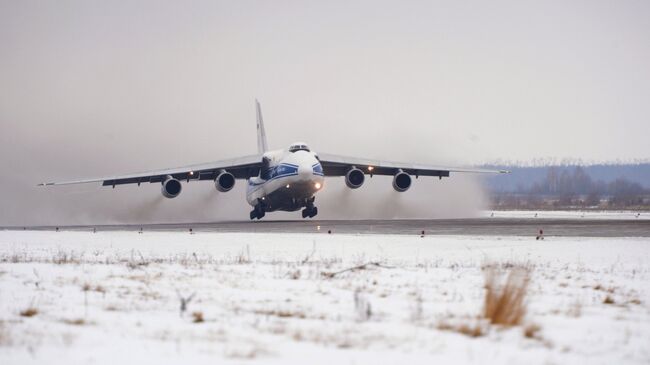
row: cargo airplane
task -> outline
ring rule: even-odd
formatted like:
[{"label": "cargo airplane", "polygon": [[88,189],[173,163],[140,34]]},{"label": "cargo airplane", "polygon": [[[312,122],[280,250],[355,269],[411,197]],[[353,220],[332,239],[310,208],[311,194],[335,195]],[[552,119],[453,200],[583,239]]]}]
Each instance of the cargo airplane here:
[{"label": "cargo airplane", "polygon": [[250,214],[250,219],[261,219],[269,212],[302,210],[302,218],[313,218],[319,212],[315,204],[315,194],[323,188],[325,177],[344,177],[345,183],[350,189],[360,188],[364,183],[366,175],[386,175],[393,176],[392,187],[399,192],[406,192],[412,185],[412,176],[450,177],[450,173],[504,173],[508,171],[476,169],[454,168],[376,160],[335,155],[315,152],[305,143],[293,143],[286,149],[269,151],[264,126],[260,104],[256,100],[258,154],[237,158],[206,163],[118,176],[112,176],[74,181],[42,183],[38,186],[51,186],[90,183],[100,183],[104,186],[113,186],[127,184],[160,183],[162,195],[167,198],[175,198],[181,193],[183,182],[207,180],[213,182],[218,192],[228,192],[233,188],[237,179],[247,179],[246,200],[253,208]]}]

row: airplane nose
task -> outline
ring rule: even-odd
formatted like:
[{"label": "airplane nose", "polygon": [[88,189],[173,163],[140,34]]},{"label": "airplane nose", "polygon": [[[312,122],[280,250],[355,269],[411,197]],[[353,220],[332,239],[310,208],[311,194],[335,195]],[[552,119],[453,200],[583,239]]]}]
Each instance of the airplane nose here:
[{"label": "airplane nose", "polygon": [[313,173],[313,171],[312,166],[305,164],[301,165],[300,165],[298,169],[298,173],[299,177],[303,180],[307,180],[311,178]]}]

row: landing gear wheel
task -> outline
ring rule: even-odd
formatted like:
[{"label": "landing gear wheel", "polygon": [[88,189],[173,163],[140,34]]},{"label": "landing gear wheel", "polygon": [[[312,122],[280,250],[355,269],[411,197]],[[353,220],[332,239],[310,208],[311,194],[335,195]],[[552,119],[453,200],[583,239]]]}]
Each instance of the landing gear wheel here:
[{"label": "landing gear wheel", "polygon": [[261,219],[265,216],[265,212],[263,210],[262,212],[258,212],[255,210],[254,210],[250,212],[250,218],[251,220],[256,219]]},{"label": "landing gear wheel", "polygon": [[262,219],[265,215],[265,211],[263,207],[259,204],[255,206],[255,207],[250,213],[250,219],[252,220],[256,218],[258,219]]},{"label": "landing gear wheel", "polygon": [[317,207],[313,207],[313,206],[311,207],[306,207],[306,208],[302,210],[302,217],[304,218],[308,218],[306,217],[312,218],[317,215],[318,211]]}]

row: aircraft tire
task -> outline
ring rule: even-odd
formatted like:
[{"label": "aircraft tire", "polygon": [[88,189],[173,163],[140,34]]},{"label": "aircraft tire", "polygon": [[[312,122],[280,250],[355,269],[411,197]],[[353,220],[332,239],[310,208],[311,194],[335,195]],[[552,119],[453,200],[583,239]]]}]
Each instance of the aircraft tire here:
[{"label": "aircraft tire", "polygon": [[312,218],[318,214],[318,210],[317,207],[313,207],[310,212],[309,217],[310,218]]}]

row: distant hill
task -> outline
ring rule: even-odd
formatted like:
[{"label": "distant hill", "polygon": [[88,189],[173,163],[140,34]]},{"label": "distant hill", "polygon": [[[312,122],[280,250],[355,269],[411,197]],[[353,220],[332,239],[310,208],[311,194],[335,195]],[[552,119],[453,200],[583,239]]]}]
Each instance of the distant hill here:
[{"label": "distant hill", "polygon": [[650,163],[641,163],[639,164],[599,164],[583,166],[575,165],[559,165],[539,166],[529,167],[525,166],[501,165],[486,165],[481,167],[488,168],[503,169],[510,170],[512,174],[498,175],[491,176],[486,178],[486,185],[490,191],[497,193],[512,193],[516,192],[529,191],[535,183],[540,183],[546,179],[550,169],[554,169],[559,176],[565,172],[573,173],[577,167],[581,167],[584,172],[594,181],[601,181],[608,184],[618,179],[624,179],[634,183],[639,183],[644,189],[650,189]]}]

